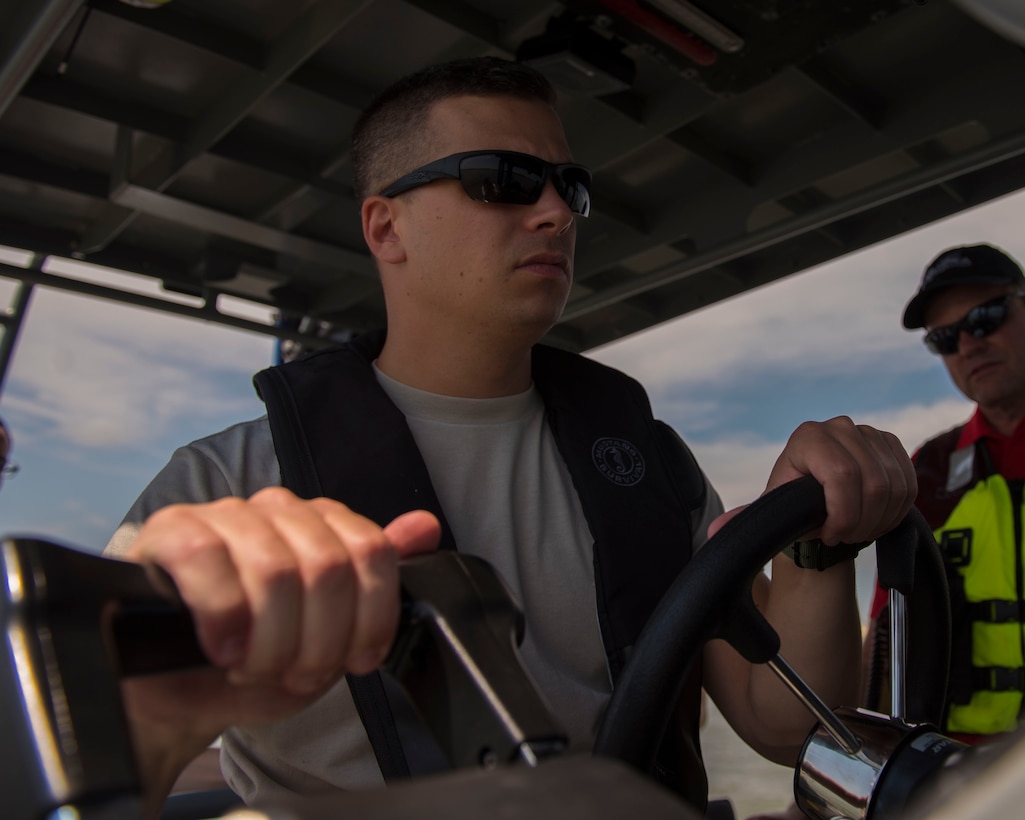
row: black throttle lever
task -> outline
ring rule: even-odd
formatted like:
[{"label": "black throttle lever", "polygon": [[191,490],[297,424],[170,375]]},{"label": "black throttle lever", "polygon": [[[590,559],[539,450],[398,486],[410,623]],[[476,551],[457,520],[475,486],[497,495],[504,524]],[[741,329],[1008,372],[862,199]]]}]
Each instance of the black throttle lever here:
[{"label": "black throttle lever", "polygon": [[192,622],[169,579],[158,570],[152,578],[141,565],[113,560],[34,538],[7,538],[0,541],[0,572],[4,578],[0,603],[5,645],[0,660],[0,740],[4,745],[4,766],[0,768],[0,791],[4,796],[4,815],[12,820],[35,820],[72,803],[83,818],[104,816],[115,805],[123,817],[141,817],[139,780],[120,694],[119,678],[132,675],[186,668],[207,663],[195,637]]},{"label": "black throttle lever", "polygon": [[[0,742],[4,750],[0,786],[7,820],[36,820],[72,804],[81,817],[139,817],[140,786],[120,692],[120,678],[192,668],[209,664],[196,639],[193,622],[169,576],[156,567],[115,560],[39,539],[6,537],[0,543],[0,605],[5,645],[0,662]],[[566,737],[520,663],[515,647],[523,635],[523,616],[495,571],[483,560],[449,551],[410,559],[400,565],[403,605],[401,625],[386,667],[401,682],[454,765],[477,765],[521,759],[531,762],[563,749]]]},{"label": "black throttle lever", "polygon": [[398,635],[385,667],[402,685],[451,762],[456,767],[490,765],[518,760],[531,765],[566,748],[566,735],[522,665],[516,646],[523,641],[524,616],[497,572],[484,559],[447,550],[404,560],[400,568],[404,612]]}]

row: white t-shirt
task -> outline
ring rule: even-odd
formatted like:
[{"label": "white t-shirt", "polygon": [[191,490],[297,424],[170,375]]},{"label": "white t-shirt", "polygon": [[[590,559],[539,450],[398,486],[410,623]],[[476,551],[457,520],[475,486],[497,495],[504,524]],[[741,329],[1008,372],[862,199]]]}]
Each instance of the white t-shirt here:
[{"label": "white t-shirt", "polygon": [[[490,399],[465,399],[431,394],[394,381],[375,369],[379,383],[406,417],[460,551],[482,557],[496,568],[526,613],[526,635],[520,650],[525,666],[568,733],[571,748],[589,749],[612,690],[597,619],[591,536],[576,493],[545,418],[543,402],[534,388],[513,396]],[[344,680],[300,714],[269,725],[230,728],[222,738],[221,762],[226,780],[246,802],[383,784],[374,756]],[[107,554],[122,555],[149,514],[170,503],[205,501],[229,495],[247,497],[263,487],[281,484],[267,419],[263,416],[180,448],[132,507],[106,549]],[[693,534],[695,548],[704,541],[707,525],[723,507],[710,487],[705,508]]]}]

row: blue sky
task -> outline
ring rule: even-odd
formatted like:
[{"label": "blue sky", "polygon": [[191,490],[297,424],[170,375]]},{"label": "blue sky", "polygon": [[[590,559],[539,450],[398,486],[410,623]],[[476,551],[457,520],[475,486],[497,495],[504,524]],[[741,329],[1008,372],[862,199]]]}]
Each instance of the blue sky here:
[{"label": "blue sky", "polygon": [[[684,435],[730,507],[756,498],[788,435],[801,421],[843,415],[893,431],[910,450],[932,434],[967,418],[972,408],[951,385],[940,362],[927,352],[916,334],[901,330],[899,316],[926,263],[945,247],[988,241],[1025,261],[1025,191],[664,324],[592,352],[593,357],[628,371],[648,386],[656,412]],[[251,385],[251,374],[272,362],[274,344],[270,338],[37,287],[0,403],[0,411],[15,435],[13,458],[23,469],[0,490],[0,534],[32,533],[92,550],[100,550],[130,504],[176,446],[263,412]],[[17,283],[0,277],[0,299],[10,303]]]}]

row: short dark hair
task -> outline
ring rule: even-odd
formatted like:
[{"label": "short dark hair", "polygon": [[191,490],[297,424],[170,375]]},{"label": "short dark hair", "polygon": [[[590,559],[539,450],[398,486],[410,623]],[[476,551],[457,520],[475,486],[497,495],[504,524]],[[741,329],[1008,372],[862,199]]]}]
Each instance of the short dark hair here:
[{"label": "short dark hair", "polygon": [[460,96],[505,96],[538,101],[554,107],[557,99],[557,93],[544,75],[527,65],[495,57],[479,57],[457,60],[425,68],[400,80],[380,93],[361,114],[354,128],[352,158],[355,195],[359,202],[429,159],[421,156],[425,148],[424,131],[432,106],[443,99]]}]

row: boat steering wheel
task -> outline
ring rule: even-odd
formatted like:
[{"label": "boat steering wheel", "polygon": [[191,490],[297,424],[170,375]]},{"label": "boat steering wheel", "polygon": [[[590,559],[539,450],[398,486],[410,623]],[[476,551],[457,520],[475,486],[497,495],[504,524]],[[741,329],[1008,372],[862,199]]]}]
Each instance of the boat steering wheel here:
[{"label": "boat steering wheel", "polygon": [[[594,746],[594,753],[618,758],[647,773],[652,772],[657,753],[688,672],[708,639],[723,637],[751,662],[764,663],[778,656],[779,638],[755,606],[750,592],[754,577],[784,546],[821,525],[827,516],[822,486],[810,476],[782,485],[758,499],[726,524],[694,556],[667,591],[642,632],[612,696]],[[930,648],[920,651],[908,683],[916,719],[938,722],[943,708],[949,664],[949,606],[939,551],[921,515],[913,508],[896,529],[877,540],[881,583],[907,594],[924,575],[926,583],[920,583],[910,623],[911,633],[928,635]],[[921,544],[931,544],[932,549],[921,550]]]}]

